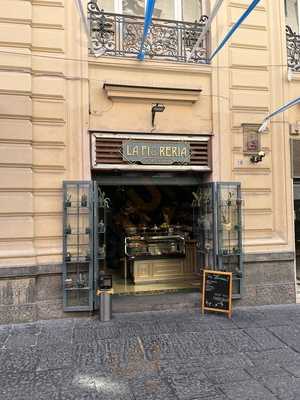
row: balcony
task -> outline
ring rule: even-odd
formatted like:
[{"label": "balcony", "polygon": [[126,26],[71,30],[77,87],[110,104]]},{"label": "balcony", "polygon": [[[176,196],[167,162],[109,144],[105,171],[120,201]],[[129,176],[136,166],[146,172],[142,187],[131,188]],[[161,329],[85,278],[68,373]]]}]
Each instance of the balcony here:
[{"label": "balcony", "polygon": [[[99,9],[95,1],[88,2],[88,16],[90,27],[91,42],[95,54],[103,56],[108,56],[132,58],[136,58],[139,52],[143,32],[144,22],[144,18],[137,16],[107,13]],[[193,23],[178,21],[158,19],[154,19],[144,46],[145,58],[185,63],[189,54],[203,29],[208,18],[207,16],[202,16],[199,21]],[[191,63],[206,64],[208,59],[209,39],[208,33],[199,47],[189,61]]]},{"label": "balcony", "polygon": [[292,69],[294,71],[300,71],[300,35],[295,33],[291,28],[291,27],[287,25],[286,27],[287,49],[287,61],[288,67]]}]

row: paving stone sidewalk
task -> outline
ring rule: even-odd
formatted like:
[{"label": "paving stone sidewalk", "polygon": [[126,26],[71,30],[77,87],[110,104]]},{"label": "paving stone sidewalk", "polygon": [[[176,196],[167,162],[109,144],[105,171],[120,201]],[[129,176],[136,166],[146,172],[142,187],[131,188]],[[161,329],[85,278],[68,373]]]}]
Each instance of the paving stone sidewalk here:
[{"label": "paving stone sidewalk", "polygon": [[300,400],[300,305],[236,309],[231,320],[222,315],[212,314],[202,316],[198,310],[126,314],[115,315],[111,322],[104,323],[91,319],[72,319],[45,321],[27,324],[0,326],[0,399],[7,400],[151,400],[296,400]]}]

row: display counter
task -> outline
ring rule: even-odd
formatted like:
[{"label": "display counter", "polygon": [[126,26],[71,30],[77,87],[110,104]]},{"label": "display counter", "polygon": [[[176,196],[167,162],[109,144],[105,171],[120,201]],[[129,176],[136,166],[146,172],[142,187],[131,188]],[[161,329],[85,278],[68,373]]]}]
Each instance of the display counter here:
[{"label": "display counter", "polygon": [[126,256],[125,265],[125,277],[128,273],[134,283],[148,283],[188,279],[194,277],[197,272],[196,261],[196,241],[185,239],[184,235],[179,235],[155,236],[134,236],[125,238],[125,252]]}]

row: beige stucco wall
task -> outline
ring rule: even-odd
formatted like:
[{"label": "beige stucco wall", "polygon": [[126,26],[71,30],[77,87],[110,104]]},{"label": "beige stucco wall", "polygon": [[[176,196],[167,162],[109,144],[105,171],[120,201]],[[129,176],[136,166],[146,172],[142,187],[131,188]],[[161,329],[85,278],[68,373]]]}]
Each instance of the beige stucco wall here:
[{"label": "beige stucco wall", "polygon": [[0,265],[18,265],[61,262],[61,227],[62,223],[61,188],[63,179],[89,179],[87,172],[88,150],[84,151],[86,132],[85,116],[88,112],[87,79],[87,64],[80,61],[83,56],[80,44],[81,31],[77,13],[73,1],[41,1],[1,0],[0,5],[0,188]]},{"label": "beige stucco wall", "polygon": [[[244,219],[245,227],[244,244],[246,252],[265,252],[293,250],[290,170],[289,139],[287,126],[281,123],[271,123],[269,132],[262,136],[262,146],[267,155],[260,164],[254,165],[250,163],[249,158],[242,153],[243,139],[241,123],[260,123],[265,116],[285,101],[284,81],[286,77],[285,68],[280,66],[287,63],[283,45],[285,37],[284,4],[283,0],[265,0],[260,3],[216,59],[213,70],[213,90],[221,97],[215,98],[214,111],[214,133],[219,136],[217,147],[219,153],[215,155],[219,161],[216,178],[222,180],[236,180],[242,183],[244,203]],[[218,14],[213,37],[213,48],[228,28],[246,8],[249,1],[227,1],[227,9]]]},{"label": "beige stucco wall", "polygon": [[[213,144],[213,180],[242,181],[245,221],[245,252],[276,252],[293,250],[292,207],[288,126],[280,116],[270,126],[270,131],[261,137],[266,156],[261,164],[252,165],[243,153],[242,123],[260,123],[265,115],[290,97],[297,96],[300,81],[287,82],[285,65],[283,0],[263,0],[241,28],[210,66],[185,65],[166,62],[146,61],[142,63],[135,60],[91,57],[88,64],[87,43],[75,4],[70,0],[1,0],[0,5],[0,246],[0,265],[17,265],[61,262],[62,206],[62,180],[67,179],[90,179],[88,129],[151,132],[150,101],[122,99],[111,101],[102,89],[103,82],[199,88],[203,90],[196,103],[190,104],[172,100],[166,102],[166,112],[157,117],[156,132],[214,133]],[[216,46],[230,26],[245,9],[249,2],[245,0],[225,1],[213,26],[212,47]],[[299,121],[300,116],[294,117],[295,109],[289,115]]]}]

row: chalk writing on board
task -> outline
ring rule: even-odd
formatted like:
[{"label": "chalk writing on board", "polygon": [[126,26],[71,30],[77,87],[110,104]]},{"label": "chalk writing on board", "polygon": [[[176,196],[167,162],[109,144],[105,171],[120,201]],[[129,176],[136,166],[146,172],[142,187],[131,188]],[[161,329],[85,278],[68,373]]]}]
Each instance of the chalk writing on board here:
[{"label": "chalk writing on board", "polygon": [[231,315],[232,280],[232,274],[230,273],[218,271],[212,271],[204,270],[203,282],[202,305],[203,309],[215,311],[228,312],[229,315]]}]

